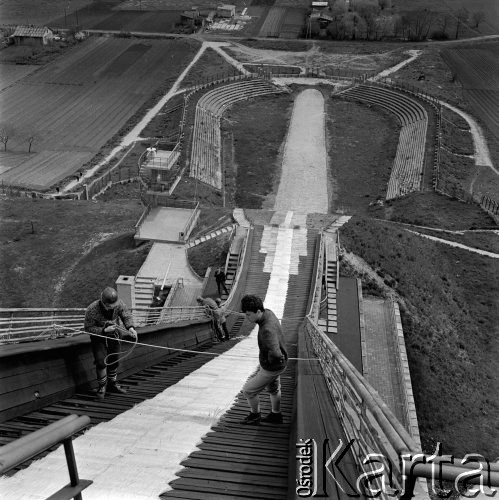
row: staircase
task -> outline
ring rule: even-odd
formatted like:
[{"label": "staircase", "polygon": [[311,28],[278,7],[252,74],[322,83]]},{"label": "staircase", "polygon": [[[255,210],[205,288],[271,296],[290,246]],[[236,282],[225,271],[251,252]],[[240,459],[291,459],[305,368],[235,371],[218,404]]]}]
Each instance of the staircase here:
[{"label": "staircase", "polygon": [[318,325],[320,329],[329,335],[334,335],[338,333],[337,301],[337,293],[338,285],[337,281],[339,264],[338,261],[338,239],[337,230],[351,218],[351,216],[341,216],[324,232],[325,258],[326,264],[325,283],[327,295],[326,304],[326,317],[319,318]]},{"label": "staircase", "polygon": [[249,228],[251,224],[250,223],[246,217],[244,211],[244,209],[240,208],[235,208],[233,211],[233,217],[240,226],[244,227]]},{"label": "staircase", "polygon": [[137,276],[135,280],[135,288],[134,292],[135,296],[135,308],[140,308],[149,307],[153,298],[154,294],[154,284],[157,278],[153,277],[141,277]]},{"label": "staircase", "polygon": [[232,231],[237,227],[237,224],[231,224],[218,229],[217,229],[209,233],[193,239],[189,240],[186,244],[187,247],[190,248],[198,245],[206,241],[219,236],[222,234]]},{"label": "staircase", "polygon": [[[234,282],[237,270],[239,258],[239,253],[229,253],[227,260],[226,275],[226,279],[225,283],[227,287],[230,291]],[[226,298],[225,296],[221,298]]]}]

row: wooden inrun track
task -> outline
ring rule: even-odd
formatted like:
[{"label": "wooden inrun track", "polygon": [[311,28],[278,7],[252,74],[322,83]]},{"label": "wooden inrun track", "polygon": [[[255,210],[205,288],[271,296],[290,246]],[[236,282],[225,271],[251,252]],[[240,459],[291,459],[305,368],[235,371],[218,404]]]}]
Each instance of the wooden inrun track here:
[{"label": "wooden inrun track", "polygon": [[[256,426],[246,426],[239,423],[248,413],[248,406],[241,392],[235,403],[203,437],[196,450],[180,464],[176,479],[166,485],[161,498],[178,499],[284,499],[294,487],[295,444],[293,440],[296,375],[296,361],[291,361],[281,378],[284,425],[263,424]],[[71,414],[89,415],[92,425],[110,420],[140,402],[153,397],[176,383],[211,359],[201,351],[221,353],[231,348],[237,340],[227,342],[215,344],[208,342],[198,348],[199,353],[179,353],[167,356],[161,362],[121,380],[128,389],[127,395],[108,394],[104,401],[97,401],[91,392],[78,392],[71,397],[0,424],[0,445],[5,444]],[[317,232],[309,230],[307,237],[307,257],[300,257],[298,275],[290,275],[284,314],[282,324],[290,357],[297,357],[298,330],[306,313],[313,273]],[[263,227],[257,225],[249,242],[247,269],[237,294],[237,301],[244,294],[251,293],[265,297],[271,273],[264,273],[265,254],[260,252]],[[228,319],[232,336],[245,337],[254,326],[241,320],[241,316],[233,316]],[[270,411],[269,398],[265,396],[261,400],[263,415]],[[29,461],[18,468],[28,467]]]},{"label": "wooden inrun track", "polygon": [[[177,473],[180,477],[171,484],[173,489],[160,496],[165,499],[241,499],[245,498],[266,499],[286,499],[288,494],[289,461],[296,453],[294,445],[290,448],[291,419],[296,382],[296,361],[291,361],[281,378],[282,389],[282,398],[281,405],[284,417],[284,425],[263,424],[259,426],[244,426],[239,423],[248,413],[248,407],[244,397],[240,393],[235,404],[220,420],[210,433],[204,436],[198,451],[194,452],[182,464],[185,468]],[[281,321],[286,340],[290,357],[297,357],[298,329],[302,321],[299,317],[305,316],[311,281],[315,240],[313,232],[307,237],[308,257],[300,259],[298,276],[290,276],[284,316],[294,319]],[[257,249],[253,248],[251,254],[254,260],[250,263],[247,289],[248,293],[254,293],[265,296],[267,286],[266,275],[262,274],[264,254],[259,254]],[[270,412],[269,399],[264,397],[261,401],[262,415]],[[254,238],[259,246],[260,238]]]}]

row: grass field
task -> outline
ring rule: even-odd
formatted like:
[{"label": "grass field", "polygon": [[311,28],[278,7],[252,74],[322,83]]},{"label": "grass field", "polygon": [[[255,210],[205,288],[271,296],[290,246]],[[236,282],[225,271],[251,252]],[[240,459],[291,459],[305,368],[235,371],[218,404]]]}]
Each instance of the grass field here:
[{"label": "grass field", "polygon": [[495,260],[436,243],[408,233],[399,228],[370,219],[354,218],[341,231],[343,245],[367,261],[401,297],[403,325],[411,370],[411,375],[423,445],[425,452],[432,452],[437,441],[441,442],[447,453],[462,456],[472,450],[478,450],[491,460],[499,454],[499,435],[497,427],[499,420],[499,392],[493,389],[499,368],[499,345],[497,341],[499,318],[497,299],[499,295],[499,270]]},{"label": "grass field", "polygon": [[198,42],[186,40],[145,40],[93,37],[69,50],[65,55],[22,79],[1,94],[2,121],[15,129],[8,144],[8,153],[25,153],[27,149],[26,133],[30,130],[35,136],[31,158],[3,172],[0,177],[4,183],[45,189],[68,175],[75,172],[96,154],[103,145],[112,138],[135,112],[159,89],[168,89],[197,49]]},{"label": "grass field", "polygon": [[97,296],[102,287],[113,284],[119,274],[136,274],[145,256],[140,250],[133,248],[133,228],[143,209],[138,201],[127,201],[103,203],[15,199],[0,202],[0,240],[2,248],[0,255],[0,265],[3,285],[0,291],[0,302],[3,307],[84,307]]}]

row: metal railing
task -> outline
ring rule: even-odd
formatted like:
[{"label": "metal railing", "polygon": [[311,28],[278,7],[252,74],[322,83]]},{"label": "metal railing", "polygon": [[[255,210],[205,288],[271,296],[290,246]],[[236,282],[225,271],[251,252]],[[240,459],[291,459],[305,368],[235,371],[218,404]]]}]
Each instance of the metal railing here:
[{"label": "metal railing", "polygon": [[314,352],[318,359],[332,400],[346,436],[352,443],[351,450],[359,466],[364,469],[364,473],[372,473],[372,469],[363,467],[364,460],[373,452],[381,454],[393,467],[393,480],[394,488],[402,490],[404,484],[403,473],[400,461],[401,455],[421,453],[415,442],[376,392],[353,366],[333,342],[314,325],[310,318],[306,318],[303,325],[304,333],[308,335],[311,340]]},{"label": "metal railing", "polygon": [[81,330],[83,327],[85,308],[69,308],[65,309],[47,308],[28,308],[24,309],[12,308],[2,308],[0,311],[0,343],[26,341],[30,341],[65,336],[72,330]]},{"label": "metal railing", "polygon": [[132,311],[135,323],[139,326],[147,326],[169,324],[184,321],[191,321],[205,319],[205,308],[198,306],[176,306],[174,307],[142,308],[134,308]]},{"label": "metal railing", "polygon": [[[320,294],[323,272],[324,246],[321,237],[312,296],[309,312],[302,325],[302,334],[306,336],[318,361],[333,404],[346,436],[351,443],[351,450],[358,467],[371,482],[370,486],[377,492],[376,496],[384,499],[393,498],[395,490],[402,493],[401,500],[408,500],[413,497],[417,478],[453,481],[456,487],[465,483],[485,485],[489,488],[499,487],[499,465],[475,458],[453,459],[451,463],[441,463],[450,458],[426,455],[421,452],[418,444],[399,421],[377,392],[357,370],[334,343],[316,326],[320,300]],[[383,482],[387,476],[378,474],[380,465],[389,471],[389,487]]]},{"label": "metal railing", "polygon": [[[377,393],[330,339],[316,326],[320,304],[320,294],[324,270],[325,248],[323,235],[321,234],[316,264],[312,297],[308,314],[302,325],[302,333],[318,361],[334,408],[347,438],[351,443],[351,450],[359,470],[366,474],[373,474],[373,464],[365,461],[373,453],[378,453],[391,463],[392,469],[391,486],[400,490],[404,488],[404,482],[401,455],[421,453],[416,443]],[[388,498],[383,491],[382,498]]]},{"label": "metal railing", "polygon": [[70,483],[53,494],[49,499],[67,500],[71,498],[82,500],[81,492],[94,482],[93,481],[80,479],[78,473],[72,442],[72,436],[82,430],[90,424],[90,418],[86,416],[70,415],[45,427],[7,444],[0,448],[0,475],[4,474],[15,467],[58,444],[63,443],[70,479]]},{"label": "metal railing", "polygon": [[[81,308],[69,309],[21,309],[0,309],[0,344],[44,340],[84,334],[84,319],[85,309]],[[177,322],[204,319],[204,308],[197,306],[178,307],[136,308],[131,309],[136,327],[167,324]]]}]

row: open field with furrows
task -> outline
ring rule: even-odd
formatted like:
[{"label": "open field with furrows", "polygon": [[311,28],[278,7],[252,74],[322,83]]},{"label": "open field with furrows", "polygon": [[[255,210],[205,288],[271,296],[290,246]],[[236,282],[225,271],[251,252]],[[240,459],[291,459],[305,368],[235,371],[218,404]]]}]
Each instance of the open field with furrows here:
[{"label": "open field with furrows", "polygon": [[[0,105],[2,109],[2,122],[12,130],[7,149],[9,160],[0,177],[4,183],[42,189],[46,189],[70,174],[76,172],[95,155],[150,98],[159,89],[167,90],[198,48],[198,42],[186,40],[146,40],[93,37],[70,49],[63,55],[41,69],[20,80],[0,94]],[[27,134],[34,135],[31,154],[26,158],[28,147]],[[19,163],[13,162],[13,153],[19,154]]]},{"label": "open field with furrows", "polygon": [[[122,10],[166,10],[189,10],[194,6],[200,9],[216,8],[219,3],[213,0],[131,0],[125,0],[120,2],[119,9]],[[235,5],[239,10],[251,3],[246,0],[233,0],[230,5]]]},{"label": "open field with furrows", "polygon": [[51,25],[62,28],[68,21],[72,27],[78,25],[84,29],[93,30],[116,31],[125,32],[166,33],[175,32],[175,25],[180,22],[180,15],[181,11],[172,11],[168,10],[156,11],[147,11],[143,10],[129,11],[112,10],[108,11],[94,9],[92,5],[80,10],[76,19],[76,13],[70,17],[69,21],[63,17],[58,18],[51,21]]},{"label": "open field with furrows", "polygon": [[[306,18],[306,10],[303,8],[299,8],[287,6],[273,6],[265,11],[265,16],[258,32],[253,34],[262,37],[299,38],[302,34]],[[256,9],[259,7],[251,7],[248,11],[249,15],[252,15],[252,9]]]},{"label": "open field with furrows", "polygon": [[67,0],[43,0],[43,7],[38,8],[34,8],[34,2],[26,0],[3,0],[0,4],[0,19],[2,24],[22,24],[47,25],[53,19],[64,15],[65,9],[67,13],[69,4],[72,11],[82,8],[92,3],[92,0],[71,0],[70,5]]},{"label": "open field with furrows", "polygon": [[444,50],[442,56],[463,87],[465,94],[475,115],[486,125],[494,136],[499,139],[499,42],[493,42],[470,48],[455,48]]}]

